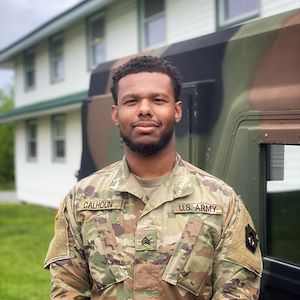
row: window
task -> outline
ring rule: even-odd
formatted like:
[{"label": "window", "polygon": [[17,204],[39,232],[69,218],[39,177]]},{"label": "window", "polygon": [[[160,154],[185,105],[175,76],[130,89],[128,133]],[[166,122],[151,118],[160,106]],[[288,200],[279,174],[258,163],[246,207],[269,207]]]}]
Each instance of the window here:
[{"label": "window", "polygon": [[27,156],[28,160],[36,160],[37,156],[37,125],[36,120],[30,120],[26,122],[26,129],[27,147]]},{"label": "window", "polygon": [[218,22],[219,27],[223,27],[231,25],[245,21],[258,16],[259,12],[259,0],[217,0],[218,6]]},{"label": "window", "polygon": [[141,48],[148,48],[153,47],[166,42],[165,7],[164,0],[140,0],[140,18],[141,22],[140,26],[141,34],[140,32],[141,38]]},{"label": "window", "polygon": [[34,88],[35,86],[35,53],[33,49],[30,49],[26,51],[25,50],[23,58],[24,64],[24,68],[25,86],[25,90],[30,90]]},{"label": "window", "polygon": [[299,216],[300,206],[300,145],[267,145],[267,181],[266,185],[267,195],[266,200],[267,216],[266,214],[267,237],[266,254],[277,259],[294,264],[300,265],[300,236],[298,230],[300,227],[300,220]]},{"label": "window", "polygon": [[101,15],[97,15],[88,19],[87,28],[88,46],[89,66],[91,69],[95,68],[98,64],[104,62],[106,58],[105,47],[105,24],[104,19]]},{"label": "window", "polygon": [[51,79],[52,82],[57,82],[62,80],[64,76],[64,70],[63,49],[63,35],[61,34],[56,36],[55,36],[49,40],[50,65]]},{"label": "window", "polygon": [[63,115],[57,115],[52,118],[52,126],[53,146],[53,157],[54,161],[59,161],[64,160],[65,156],[65,149],[66,145],[65,144],[65,116]]}]

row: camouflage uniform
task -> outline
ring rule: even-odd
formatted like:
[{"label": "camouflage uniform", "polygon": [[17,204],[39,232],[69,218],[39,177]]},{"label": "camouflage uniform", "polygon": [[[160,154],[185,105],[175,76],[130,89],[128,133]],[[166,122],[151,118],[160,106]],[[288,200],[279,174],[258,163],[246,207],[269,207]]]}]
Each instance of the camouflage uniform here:
[{"label": "camouflage uniform", "polygon": [[[91,299],[96,300],[145,299],[258,299],[262,263],[260,251],[251,218],[242,202],[236,195],[232,189],[219,180],[184,161],[177,155],[176,163],[172,171],[151,198],[147,201],[143,190],[129,171],[125,159],[109,166],[80,181],[64,200],[56,216],[55,235],[50,245],[44,267],[50,267],[52,275],[52,299]],[[247,226],[252,233],[251,239],[252,249],[246,246]]]}]

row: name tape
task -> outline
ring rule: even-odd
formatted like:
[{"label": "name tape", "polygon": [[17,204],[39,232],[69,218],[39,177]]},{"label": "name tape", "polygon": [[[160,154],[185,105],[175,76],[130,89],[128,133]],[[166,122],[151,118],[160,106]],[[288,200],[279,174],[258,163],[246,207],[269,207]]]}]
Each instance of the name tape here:
[{"label": "name tape", "polygon": [[80,202],[79,206],[78,211],[91,210],[118,210],[122,209],[123,205],[123,201],[121,200],[85,200],[81,202]]},{"label": "name tape", "polygon": [[195,203],[175,203],[177,204],[173,204],[173,213],[202,213],[218,215],[218,214],[222,214],[222,206],[219,204],[215,204]]}]

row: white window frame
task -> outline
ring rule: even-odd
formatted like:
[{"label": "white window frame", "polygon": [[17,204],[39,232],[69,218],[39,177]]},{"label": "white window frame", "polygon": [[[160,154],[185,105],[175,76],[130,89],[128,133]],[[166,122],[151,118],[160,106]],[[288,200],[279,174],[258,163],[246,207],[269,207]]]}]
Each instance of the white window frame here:
[{"label": "white window frame", "polygon": [[[23,56],[24,75],[24,83],[25,91],[30,91],[34,89],[36,84],[36,71],[35,62],[36,58],[35,51],[33,48],[27,49],[29,50],[24,51]],[[29,82],[28,77],[31,72],[33,73],[33,84],[29,86]],[[32,60],[31,64],[29,59],[28,59],[31,54],[33,56]]]},{"label": "white window frame", "polygon": [[[51,83],[61,82],[64,78],[64,40],[63,35],[64,34],[60,33],[49,39],[49,53],[50,69],[50,73]],[[61,60],[62,66],[62,72],[61,74],[57,74],[56,69],[57,61],[58,61]],[[55,47],[58,41],[62,42],[59,48]]]},{"label": "white window frame", "polygon": [[[151,16],[146,18],[145,15],[145,1],[147,0],[140,0],[139,2],[139,6],[140,34],[140,50],[147,49],[149,49],[161,46],[166,44],[166,39],[167,41],[166,34],[166,1],[162,0],[163,2],[163,9],[162,11]],[[165,23],[165,27],[163,28],[165,37],[165,40],[156,44],[148,45],[147,44],[147,38],[146,25],[151,22],[160,18],[164,16]]]},{"label": "white window frame", "polygon": [[[66,115],[62,114],[58,115],[56,115],[52,116],[51,122],[52,134],[52,153],[53,161],[56,162],[64,162],[66,159]],[[63,126],[64,126],[63,130],[63,134],[60,136],[56,136],[56,124],[57,120],[59,121],[63,121]],[[64,144],[64,155],[62,156],[58,156],[57,147],[57,142],[61,142],[61,140]]]},{"label": "white window frame", "polygon": [[[27,160],[32,162],[37,160],[38,152],[38,145],[37,141],[38,135],[38,130],[37,121],[36,119],[26,120],[26,146]],[[31,152],[31,143],[34,143],[35,147],[35,154],[34,156]],[[32,132],[30,128],[32,127],[30,126],[35,126],[35,136],[32,136],[31,133]]]},{"label": "white window frame", "polygon": [[[86,25],[87,31],[87,43],[88,63],[88,69],[91,70],[97,67],[97,65],[106,61],[106,38],[105,40],[106,32],[106,27],[104,14],[102,12],[88,18],[87,21]],[[96,43],[96,42],[92,40],[92,32],[91,27],[92,29],[92,23],[99,21],[100,20],[102,20],[103,24],[103,35],[100,42]],[[104,50],[104,58],[99,61],[95,61],[95,59],[93,49],[96,44],[103,44]]]},{"label": "white window frame", "polygon": [[[258,4],[257,9],[253,10],[254,11],[247,12],[235,17],[230,19],[226,19],[225,12],[226,7],[225,6],[225,1],[227,0],[216,0],[217,2],[217,7],[218,27],[221,28],[227,27],[241,23],[257,17],[259,16],[260,10],[260,0],[258,0]],[[248,0],[251,1],[253,0]]]}]

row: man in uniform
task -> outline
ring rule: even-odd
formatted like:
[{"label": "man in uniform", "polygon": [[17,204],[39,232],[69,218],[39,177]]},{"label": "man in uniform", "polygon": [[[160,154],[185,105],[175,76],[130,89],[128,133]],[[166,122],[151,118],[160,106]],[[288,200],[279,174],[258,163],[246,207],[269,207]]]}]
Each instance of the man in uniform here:
[{"label": "man in uniform", "polygon": [[99,300],[142,299],[146,300],[163,299],[258,299],[262,267],[262,263],[258,240],[252,221],[244,205],[231,188],[218,179],[182,160],[176,151],[174,125],[181,120],[182,104],[179,99],[181,88],[181,77],[177,70],[168,62],[159,58],[148,56],[141,56],[130,60],[118,69],[113,76],[112,93],[115,103],[112,107],[112,120],[118,126],[125,144],[124,159],[98,171],[78,183],[61,204],[55,222],[55,235],[48,250],[45,267],[50,269],[52,277],[51,299],[88,299]]}]

